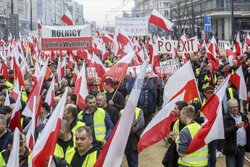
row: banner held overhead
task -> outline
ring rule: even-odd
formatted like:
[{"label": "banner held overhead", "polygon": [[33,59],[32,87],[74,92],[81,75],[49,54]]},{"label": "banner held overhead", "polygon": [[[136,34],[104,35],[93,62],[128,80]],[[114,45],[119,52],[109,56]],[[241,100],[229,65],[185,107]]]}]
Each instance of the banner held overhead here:
[{"label": "banner held overhead", "polygon": [[129,36],[143,36],[148,35],[148,17],[144,17],[128,18],[115,17],[115,34],[118,35],[120,33],[124,33]]},{"label": "banner held overhead", "polygon": [[45,50],[73,50],[86,49],[90,50],[92,45],[92,42],[91,29],[90,25],[81,25],[79,26],[42,26],[42,49]]}]

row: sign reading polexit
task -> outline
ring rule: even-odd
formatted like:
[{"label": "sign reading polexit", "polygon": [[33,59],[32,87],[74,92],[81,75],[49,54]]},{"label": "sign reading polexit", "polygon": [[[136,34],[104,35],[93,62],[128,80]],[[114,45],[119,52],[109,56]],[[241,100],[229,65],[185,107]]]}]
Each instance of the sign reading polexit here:
[{"label": "sign reading polexit", "polygon": [[175,47],[176,49],[178,44],[178,49],[177,52],[180,53],[186,53],[197,52],[198,50],[198,41],[197,37],[193,37],[195,38],[191,38],[185,41],[179,41],[179,44],[178,41],[168,40],[158,40],[158,41],[157,45],[159,53],[167,53],[169,54],[174,53],[174,49]]},{"label": "sign reading polexit", "polygon": [[44,51],[49,50],[71,50],[86,49],[90,50],[92,45],[92,38],[90,25],[81,25],[79,26],[42,26],[41,34],[42,36],[42,48]]}]

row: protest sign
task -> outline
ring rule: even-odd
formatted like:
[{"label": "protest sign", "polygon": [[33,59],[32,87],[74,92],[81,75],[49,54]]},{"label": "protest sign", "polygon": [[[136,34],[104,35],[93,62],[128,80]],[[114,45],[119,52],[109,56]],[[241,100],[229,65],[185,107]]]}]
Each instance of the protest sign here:
[{"label": "protest sign", "polygon": [[129,36],[143,36],[148,35],[148,17],[129,18],[127,18],[115,17],[115,34],[118,35],[118,33],[123,33]]},{"label": "protest sign", "polygon": [[157,43],[157,45],[159,53],[166,54],[170,54],[174,52],[174,46],[176,49],[178,44],[178,48],[177,52],[180,53],[186,53],[197,52],[198,50],[198,41],[197,37],[192,37],[194,38],[191,38],[186,41],[179,41],[179,43],[175,40],[163,40],[159,39]]},{"label": "protest sign", "polygon": [[42,33],[41,31],[42,37],[42,48],[44,51],[47,50],[68,50],[91,49],[92,45],[92,43],[91,30],[90,25],[83,25],[79,26],[42,26]]}]

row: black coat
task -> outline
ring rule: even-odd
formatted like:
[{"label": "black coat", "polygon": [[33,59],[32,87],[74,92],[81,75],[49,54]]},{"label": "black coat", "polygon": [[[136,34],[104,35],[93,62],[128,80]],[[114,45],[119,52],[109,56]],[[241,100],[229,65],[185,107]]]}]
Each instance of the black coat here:
[{"label": "black coat", "polygon": [[[227,115],[226,113],[223,119],[225,119],[224,120],[225,138],[223,148],[223,153],[226,155],[236,155],[237,151],[236,138],[236,132],[238,129],[235,121],[232,117],[228,111]],[[242,117],[242,121],[249,123],[248,122],[248,118],[244,115],[241,112],[240,114]]]}]

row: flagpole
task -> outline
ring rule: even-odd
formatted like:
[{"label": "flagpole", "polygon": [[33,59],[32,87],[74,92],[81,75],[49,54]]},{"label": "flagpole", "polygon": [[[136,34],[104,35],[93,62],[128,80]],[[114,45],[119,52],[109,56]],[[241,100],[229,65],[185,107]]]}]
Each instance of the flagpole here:
[{"label": "flagpole", "polygon": [[51,154],[50,157],[48,164],[48,167],[51,167],[52,161],[53,156]]},{"label": "flagpole", "polygon": [[118,90],[122,80],[121,78],[120,81],[111,99],[112,102],[114,98],[114,97],[116,94]]}]

